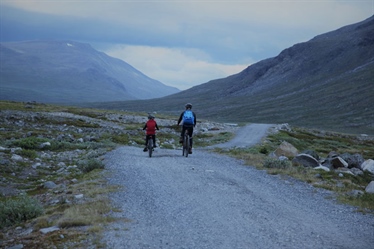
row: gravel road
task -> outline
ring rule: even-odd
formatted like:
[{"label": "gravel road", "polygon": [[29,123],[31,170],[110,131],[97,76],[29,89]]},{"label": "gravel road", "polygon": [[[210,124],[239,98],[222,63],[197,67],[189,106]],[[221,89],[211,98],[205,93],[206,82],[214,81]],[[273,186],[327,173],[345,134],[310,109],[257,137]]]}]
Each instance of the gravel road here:
[{"label": "gravel road", "polygon": [[263,137],[267,134],[270,128],[274,126],[275,125],[267,124],[250,124],[248,125],[243,127],[238,130],[237,131],[235,137],[231,140],[225,143],[207,147],[208,148],[212,148],[216,147],[221,148],[242,147],[247,147],[252,146],[260,142]]},{"label": "gravel road", "polygon": [[[374,217],[355,212],[354,208],[336,203],[328,191],[314,188],[302,182],[271,175],[248,166],[244,166],[242,162],[225,156],[212,153],[205,149],[196,149],[188,158],[182,157],[181,150],[157,149],[151,159],[141,148],[131,147],[122,147],[107,154],[105,161],[110,184],[124,186],[121,190],[110,195],[115,206],[123,211],[112,214],[118,217],[130,220],[126,222],[121,221],[111,224],[104,233],[103,240],[110,248],[191,248],[195,249],[206,248],[223,249],[236,248],[312,248],[363,249],[374,248]],[[266,131],[263,126],[259,125],[257,134]]]}]

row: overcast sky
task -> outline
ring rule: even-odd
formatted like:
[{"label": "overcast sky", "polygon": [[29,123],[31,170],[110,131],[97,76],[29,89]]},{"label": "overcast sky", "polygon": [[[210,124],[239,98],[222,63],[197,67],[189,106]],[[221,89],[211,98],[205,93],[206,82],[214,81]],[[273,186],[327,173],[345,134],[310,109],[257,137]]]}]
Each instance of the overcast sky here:
[{"label": "overcast sky", "polygon": [[308,41],[317,35],[337,29],[344,26],[365,20],[374,14],[374,0],[254,0],[0,0],[0,41],[16,41],[42,39],[66,39],[89,43],[96,49],[123,60],[150,77],[183,90],[214,79],[221,78],[240,72],[249,65],[264,59],[277,56],[281,51],[297,43]]}]

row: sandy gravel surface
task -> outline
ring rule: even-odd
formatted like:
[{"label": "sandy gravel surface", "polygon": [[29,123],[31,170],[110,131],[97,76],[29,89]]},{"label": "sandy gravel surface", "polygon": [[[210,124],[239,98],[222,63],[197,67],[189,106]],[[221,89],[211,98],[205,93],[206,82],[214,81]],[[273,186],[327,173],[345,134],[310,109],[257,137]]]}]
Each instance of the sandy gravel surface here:
[{"label": "sandy gravel surface", "polygon": [[261,140],[265,135],[269,133],[269,129],[275,126],[271,124],[257,124],[253,123],[255,124],[250,124],[243,127],[242,127],[236,131],[236,134],[234,138],[228,142],[216,145],[210,146],[207,148],[212,148],[216,147],[221,148],[244,147],[247,147],[252,146],[260,142],[261,142]]},{"label": "sandy gravel surface", "polygon": [[[374,246],[374,217],[355,212],[354,208],[336,203],[329,192],[292,179],[285,180],[244,165],[240,161],[224,156],[215,154],[203,149],[195,149],[193,154],[187,158],[183,157],[181,150],[171,150],[157,149],[151,159],[138,147],[122,147],[107,154],[105,161],[110,184],[124,186],[121,190],[110,196],[113,204],[123,212],[112,213],[118,217],[129,219],[128,223],[121,221],[110,225],[105,232],[103,240],[110,248],[220,248],[335,248],[366,249]],[[266,132],[267,128],[259,125],[257,133]]]}]

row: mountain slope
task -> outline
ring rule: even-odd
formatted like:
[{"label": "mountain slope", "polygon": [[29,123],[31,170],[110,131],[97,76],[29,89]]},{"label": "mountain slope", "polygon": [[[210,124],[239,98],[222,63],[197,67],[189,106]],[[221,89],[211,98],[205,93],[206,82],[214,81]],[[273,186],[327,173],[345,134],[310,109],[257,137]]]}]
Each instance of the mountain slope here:
[{"label": "mountain slope", "polygon": [[69,41],[29,41],[31,42],[0,43],[1,62],[0,75],[0,99],[25,101],[30,100],[41,102],[55,102],[64,103],[102,101],[114,101],[136,99],[147,99],[161,97],[178,92],[180,90],[165,85],[158,81],[151,79],[123,61],[111,57],[94,49],[90,45]]},{"label": "mountain slope", "polygon": [[142,102],[136,101],[110,103],[100,106],[107,108],[120,108],[129,110],[160,111],[177,113],[183,109],[184,103],[191,101],[194,105],[194,109],[200,117],[208,118],[220,121],[243,122],[288,123],[301,126],[321,128],[346,132],[374,134],[374,111],[372,107],[374,103],[374,16],[359,23],[343,27],[337,30],[320,35],[307,42],[301,43],[284,50],[276,57],[264,60],[250,66],[241,72],[223,79],[214,80],[179,93],[159,99]]}]

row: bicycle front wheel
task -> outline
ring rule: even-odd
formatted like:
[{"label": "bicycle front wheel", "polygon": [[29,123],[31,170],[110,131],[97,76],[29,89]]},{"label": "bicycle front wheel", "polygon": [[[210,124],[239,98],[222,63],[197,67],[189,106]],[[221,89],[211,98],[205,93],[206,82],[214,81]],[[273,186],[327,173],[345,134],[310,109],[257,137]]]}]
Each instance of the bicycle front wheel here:
[{"label": "bicycle front wheel", "polygon": [[148,141],[148,147],[147,145],[148,149],[149,157],[152,157],[153,147],[153,141],[151,136]]}]

